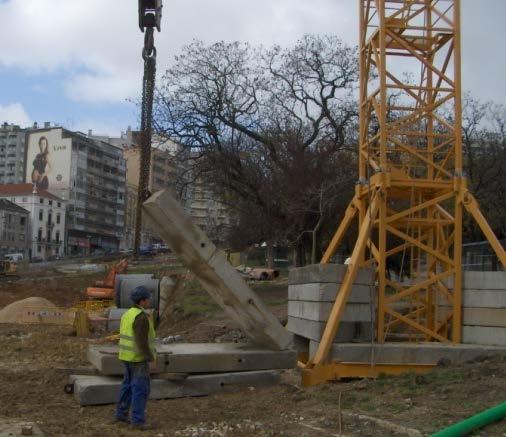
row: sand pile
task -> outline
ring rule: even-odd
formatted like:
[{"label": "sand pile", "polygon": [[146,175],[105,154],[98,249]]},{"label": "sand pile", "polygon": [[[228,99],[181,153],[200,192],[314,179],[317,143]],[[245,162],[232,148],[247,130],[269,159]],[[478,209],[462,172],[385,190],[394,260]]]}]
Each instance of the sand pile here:
[{"label": "sand pile", "polygon": [[40,297],[32,297],[14,302],[0,310],[0,323],[29,323],[33,321],[33,316],[29,313],[40,311],[46,309],[57,308],[54,304],[48,300]]}]

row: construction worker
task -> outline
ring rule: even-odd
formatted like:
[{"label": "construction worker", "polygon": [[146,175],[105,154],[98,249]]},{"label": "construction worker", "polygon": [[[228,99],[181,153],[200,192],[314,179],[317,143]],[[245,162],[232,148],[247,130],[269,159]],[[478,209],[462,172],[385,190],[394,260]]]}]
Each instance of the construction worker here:
[{"label": "construction worker", "polygon": [[139,286],[132,291],[131,298],[134,306],[122,315],[120,326],[119,358],[123,363],[125,368],[124,379],[121,387],[118,405],[116,410],[115,421],[129,423],[129,411],[132,406],[131,422],[132,426],[138,429],[150,429],[154,427],[146,425],[145,410],[150,391],[150,371],[154,371],[155,365],[156,353],[154,345],[155,333],[152,320],[145,311],[151,307],[151,294],[145,287]]}]

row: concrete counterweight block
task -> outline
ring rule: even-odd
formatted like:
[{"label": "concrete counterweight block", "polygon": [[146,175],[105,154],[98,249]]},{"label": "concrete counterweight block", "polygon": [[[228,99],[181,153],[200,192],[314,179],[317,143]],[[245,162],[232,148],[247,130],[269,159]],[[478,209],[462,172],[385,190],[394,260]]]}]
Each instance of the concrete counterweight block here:
[{"label": "concrete counterweight block", "polygon": [[[314,341],[320,340],[347,269],[346,265],[326,264],[317,264],[291,270],[289,275],[288,306],[288,320],[287,329],[300,337]],[[374,331],[376,314],[374,276],[374,269],[360,269],[350,292],[334,341],[338,343],[353,341],[370,341]]]}]

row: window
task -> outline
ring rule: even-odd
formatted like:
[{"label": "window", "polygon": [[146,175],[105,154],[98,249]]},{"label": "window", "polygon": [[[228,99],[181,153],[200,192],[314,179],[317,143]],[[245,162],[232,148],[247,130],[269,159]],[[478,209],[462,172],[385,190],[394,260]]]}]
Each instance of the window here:
[{"label": "window", "polygon": [[41,246],[37,246],[37,252],[40,253],[41,253]]},{"label": "window", "polygon": [[50,211],[48,214],[47,224],[50,225],[52,224],[52,214]]},{"label": "window", "polygon": [[49,205],[53,205],[53,201],[51,200],[49,200],[48,203]]},{"label": "window", "polygon": [[44,203],[44,199],[43,198],[39,198],[39,203],[42,204]]},{"label": "window", "polygon": [[26,222],[26,218],[24,217],[20,217],[20,224],[21,226],[25,226]]},{"label": "window", "polygon": [[60,224],[61,220],[61,215],[58,213],[56,216],[56,224]]},{"label": "window", "polygon": [[41,210],[43,209],[39,210],[39,221],[43,221],[43,210]]},{"label": "window", "polygon": [[26,203],[27,202],[27,198],[25,197],[23,197],[22,200],[23,203]]},{"label": "window", "polygon": [[25,241],[25,235],[23,234],[19,234],[19,241]]},{"label": "window", "polygon": [[55,239],[56,243],[59,243],[60,241],[60,232],[58,231],[56,231]]},{"label": "window", "polygon": [[61,206],[61,202],[58,202],[57,205],[58,208],[62,207]]},{"label": "window", "polygon": [[11,202],[15,203],[16,199],[15,197],[11,197],[10,201],[11,199]]},{"label": "window", "polygon": [[43,229],[41,228],[38,229],[38,234],[37,239],[38,241],[42,241],[42,235]]}]

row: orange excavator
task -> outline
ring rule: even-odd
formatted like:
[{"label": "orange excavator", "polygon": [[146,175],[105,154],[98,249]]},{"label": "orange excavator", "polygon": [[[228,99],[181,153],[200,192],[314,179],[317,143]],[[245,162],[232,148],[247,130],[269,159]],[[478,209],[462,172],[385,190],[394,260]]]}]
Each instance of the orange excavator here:
[{"label": "orange excavator", "polygon": [[86,288],[86,296],[90,298],[97,299],[114,299],[115,295],[115,289],[114,287],[115,283],[116,275],[126,273],[128,266],[128,259],[122,259],[118,264],[111,266],[106,276],[103,280],[95,281],[94,286]]}]

